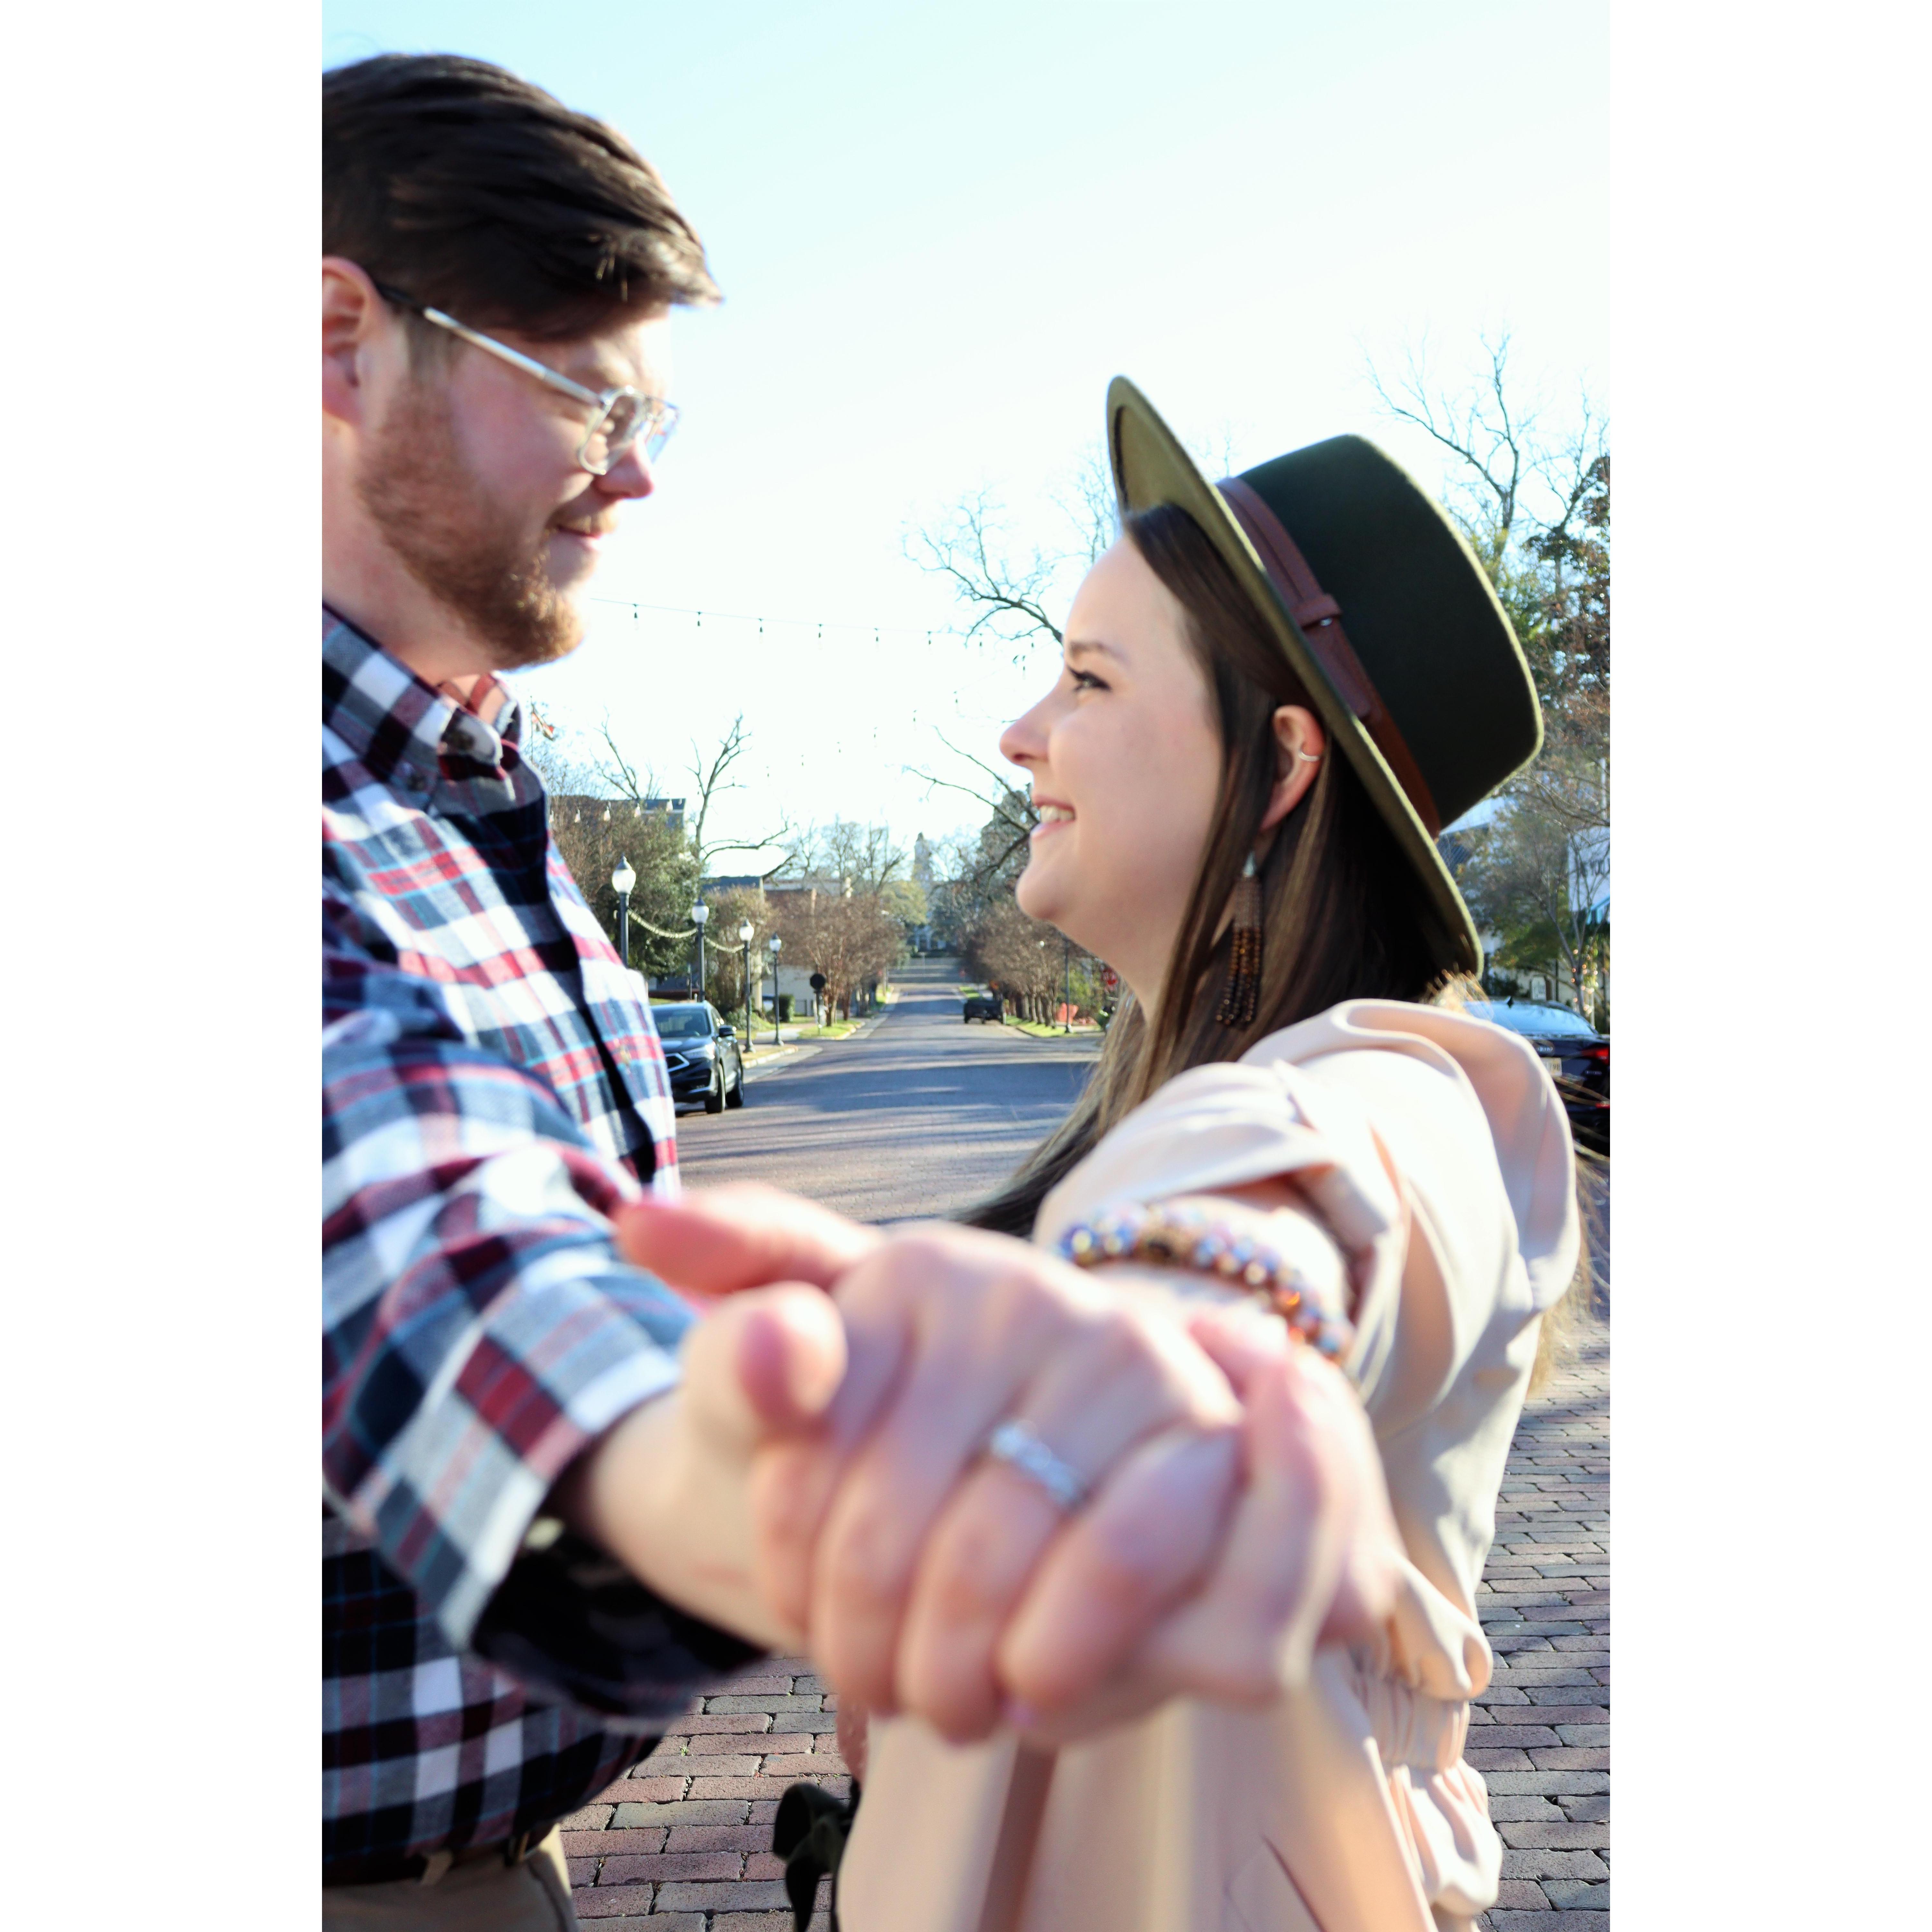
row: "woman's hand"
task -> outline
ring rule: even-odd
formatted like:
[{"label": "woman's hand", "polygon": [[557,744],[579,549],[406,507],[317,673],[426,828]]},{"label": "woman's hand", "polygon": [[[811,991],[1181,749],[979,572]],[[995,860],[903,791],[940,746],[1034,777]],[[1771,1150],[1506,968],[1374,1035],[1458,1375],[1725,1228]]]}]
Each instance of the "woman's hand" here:
[{"label": "woman's hand", "polygon": [[[724,1294],[781,1276],[836,1287],[851,1364],[820,1424],[763,1441],[749,1452],[755,1570],[770,1607],[802,1635],[842,1696],[918,1712],[952,1738],[982,1736],[1001,1717],[1063,1726],[1125,1696],[1142,1704],[1184,1691],[1250,1702],[1299,1679],[1316,1640],[1373,1613],[1379,1570],[1368,1555],[1387,1520],[1374,1449],[1352,1394],[1322,1364],[1291,1360],[1282,1324],[1194,1304],[1158,1312],[1022,1244],[949,1228],[884,1237],[771,1190],[736,1188],[627,1211],[620,1232],[630,1256],[685,1289]],[[1016,1414],[1089,1483],[1090,1499],[1070,1520],[1036,1484],[980,1454],[994,1426]]]}]

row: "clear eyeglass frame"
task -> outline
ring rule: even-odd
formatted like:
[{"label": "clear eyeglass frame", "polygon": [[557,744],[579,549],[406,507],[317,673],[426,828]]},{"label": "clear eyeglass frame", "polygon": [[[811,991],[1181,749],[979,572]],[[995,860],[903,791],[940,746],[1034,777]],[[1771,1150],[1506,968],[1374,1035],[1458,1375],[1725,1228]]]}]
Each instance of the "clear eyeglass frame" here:
[{"label": "clear eyeglass frame", "polygon": [[605,475],[632,443],[642,440],[646,459],[654,464],[680,418],[677,406],[663,398],[646,396],[631,385],[593,391],[505,344],[464,325],[446,314],[388,285],[376,284],[378,292],[386,298],[593,410],[590,426],[574,456],[579,466],[595,476]]}]

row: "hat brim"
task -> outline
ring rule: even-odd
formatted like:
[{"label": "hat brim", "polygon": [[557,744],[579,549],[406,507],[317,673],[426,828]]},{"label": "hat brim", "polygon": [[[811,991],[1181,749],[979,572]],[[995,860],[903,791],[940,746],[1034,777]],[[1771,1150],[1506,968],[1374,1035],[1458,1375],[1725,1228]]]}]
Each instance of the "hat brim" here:
[{"label": "hat brim", "polygon": [[1167,503],[1187,513],[1207,536],[1274,634],[1292,670],[1312,696],[1333,742],[1339,744],[1422,884],[1442,933],[1465,970],[1480,975],[1484,958],[1474,922],[1436,842],[1364,724],[1340,696],[1296,623],[1253,547],[1219,490],[1205,478],[1154,408],[1130,380],[1117,376],[1109,385],[1107,402],[1108,442],[1117,494],[1124,515]]}]

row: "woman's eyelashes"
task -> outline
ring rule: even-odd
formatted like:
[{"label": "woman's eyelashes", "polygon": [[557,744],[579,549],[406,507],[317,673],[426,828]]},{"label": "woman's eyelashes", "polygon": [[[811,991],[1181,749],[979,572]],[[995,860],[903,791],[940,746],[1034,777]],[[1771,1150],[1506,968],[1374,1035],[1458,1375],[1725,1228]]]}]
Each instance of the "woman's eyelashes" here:
[{"label": "woman's eyelashes", "polygon": [[1090,672],[1073,669],[1069,667],[1069,675],[1075,690],[1106,690],[1109,687],[1101,680]]}]

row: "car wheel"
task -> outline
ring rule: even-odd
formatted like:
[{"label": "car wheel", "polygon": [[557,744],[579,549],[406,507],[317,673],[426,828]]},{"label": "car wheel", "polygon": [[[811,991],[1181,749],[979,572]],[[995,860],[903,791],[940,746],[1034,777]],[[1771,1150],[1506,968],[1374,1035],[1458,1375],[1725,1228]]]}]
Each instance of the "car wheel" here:
[{"label": "car wheel", "polygon": [[725,1100],[722,1071],[721,1067],[715,1070],[711,1085],[706,1092],[704,1100],[704,1108],[706,1114],[715,1114],[724,1111]]},{"label": "car wheel", "polygon": [[742,1108],[745,1103],[744,1084],[744,1071],[741,1060],[739,1065],[737,1077],[733,1086],[726,1096],[725,1102],[727,1106],[734,1108]]}]

